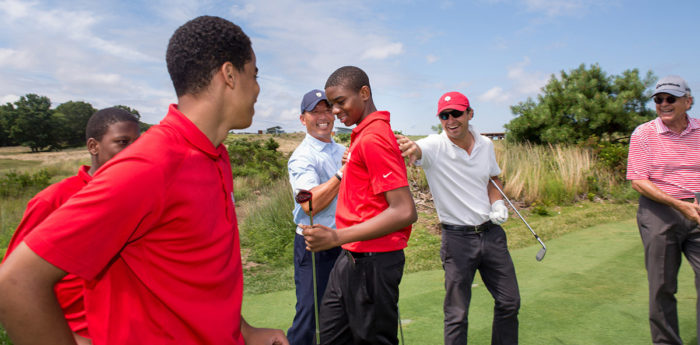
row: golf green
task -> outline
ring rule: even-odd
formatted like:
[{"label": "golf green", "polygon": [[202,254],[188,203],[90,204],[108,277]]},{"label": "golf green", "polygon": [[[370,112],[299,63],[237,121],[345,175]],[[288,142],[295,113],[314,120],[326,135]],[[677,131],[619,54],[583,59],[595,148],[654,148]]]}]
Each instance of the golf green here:
[{"label": "golf green", "polygon": [[[518,278],[522,301],[520,315],[520,344],[651,344],[647,316],[647,285],[642,246],[634,219],[623,222],[607,224],[585,229],[545,242],[549,250],[543,261],[537,263],[535,256],[540,247],[533,238],[533,246],[512,251]],[[444,295],[443,274],[441,270],[405,274],[401,286],[400,309],[406,345],[442,344],[442,302]],[[288,290],[261,295],[248,295],[244,296],[243,315],[253,326],[288,329],[294,316],[295,291]],[[469,342],[473,344],[490,344],[493,299],[477,277],[474,283],[469,322]],[[695,343],[695,300],[693,272],[684,259],[679,276],[678,303],[681,335],[685,343]]]}]

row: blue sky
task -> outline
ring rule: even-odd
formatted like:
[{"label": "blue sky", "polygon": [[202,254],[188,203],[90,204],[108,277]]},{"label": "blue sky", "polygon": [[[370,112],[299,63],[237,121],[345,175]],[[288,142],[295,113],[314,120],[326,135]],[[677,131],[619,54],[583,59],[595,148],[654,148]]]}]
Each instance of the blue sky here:
[{"label": "blue sky", "polygon": [[32,1],[0,0],[0,103],[13,102],[28,92],[48,96],[55,106],[68,100],[89,102],[98,108],[122,104],[138,109],[146,122],[157,123],[164,117],[168,104],[177,102],[163,58],[171,32],[188,20],[202,14],[222,16],[240,25],[251,38],[257,57],[261,87],[251,131],[279,125],[289,132],[304,130],[298,120],[300,97],[311,88],[322,88],[328,75],[343,65],[355,65],[368,72],[377,108],[392,112],[392,127],[407,134],[429,134],[439,122],[435,115],[438,96],[451,90],[466,93],[476,113],[472,124],[482,132],[500,131],[513,117],[509,107],[537,95],[552,75],[596,62],[609,74],[616,75],[627,69],[638,69],[643,76],[650,69],[658,78],[671,73],[684,76],[692,90],[700,90],[700,27],[696,23],[700,10],[699,1],[677,1],[673,3],[626,0],[597,0],[353,1],[184,1],[180,0],[132,1]]}]

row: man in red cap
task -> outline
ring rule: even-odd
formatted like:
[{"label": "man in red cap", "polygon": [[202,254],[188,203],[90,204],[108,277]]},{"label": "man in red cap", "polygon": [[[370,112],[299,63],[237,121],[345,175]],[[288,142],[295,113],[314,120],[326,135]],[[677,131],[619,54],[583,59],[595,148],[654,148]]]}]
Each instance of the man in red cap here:
[{"label": "man in red cap", "polygon": [[444,302],[444,344],[467,344],[468,314],[472,283],[478,269],[486,286],[495,299],[494,316],[492,328],[492,344],[518,344],[518,314],[520,303],[519,291],[514,266],[508,250],[505,232],[500,225],[508,219],[508,212],[498,190],[489,182],[490,178],[500,185],[498,176],[501,172],[496,160],[493,144],[488,138],[480,135],[469,123],[475,114],[467,97],[458,92],[448,92],[438,100],[438,113],[443,130],[442,134],[434,134],[414,142],[403,136],[397,136],[404,157],[409,157],[409,163],[423,166],[432,194],[442,230],[441,258],[445,272],[446,295]]}]

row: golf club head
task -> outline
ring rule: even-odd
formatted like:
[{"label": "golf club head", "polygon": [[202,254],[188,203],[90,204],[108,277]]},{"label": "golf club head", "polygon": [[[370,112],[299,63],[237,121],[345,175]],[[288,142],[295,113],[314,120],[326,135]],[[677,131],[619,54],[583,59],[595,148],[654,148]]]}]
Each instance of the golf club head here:
[{"label": "golf club head", "polygon": [[312,198],[312,194],[310,191],[302,189],[296,189],[295,201],[300,204],[311,200]]},{"label": "golf club head", "polygon": [[543,247],[536,255],[536,260],[538,261],[542,261],[546,253],[546,248]]}]

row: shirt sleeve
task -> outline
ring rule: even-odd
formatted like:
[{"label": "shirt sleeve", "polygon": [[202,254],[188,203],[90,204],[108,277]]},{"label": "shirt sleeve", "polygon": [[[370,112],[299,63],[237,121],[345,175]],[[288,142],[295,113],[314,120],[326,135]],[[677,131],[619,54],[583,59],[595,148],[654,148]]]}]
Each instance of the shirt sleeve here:
[{"label": "shirt sleeve", "polygon": [[500,175],[501,174],[501,170],[498,164],[495,153],[494,145],[492,141],[490,139],[486,138],[486,139],[488,143],[489,155],[489,174],[491,177]]},{"label": "shirt sleeve", "polygon": [[647,159],[650,155],[648,148],[639,132],[641,131],[637,128],[631,136],[630,141],[628,156],[627,174],[626,175],[627,180],[649,180],[649,164]]},{"label": "shirt sleeve", "polygon": [[300,189],[310,190],[314,187],[318,186],[321,182],[311,159],[308,154],[293,154],[288,163],[288,170],[290,182],[293,191]]},{"label": "shirt sleeve", "polygon": [[427,138],[423,138],[416,141],[416,145],[417,144],[421,151],[421,158],[414,163],[418,166],[421,166],[425,168],[429,168],[433,160],[434,150],[433,151],[434,146],[432,142]]},{"label": "shirt sleeve", "polygon": [[363,145],[360,145],[359,150],[361,152],[369,174],[373,193],[377,194],[403,187],[408,185],[406,169],[405,165],[393,133],[388,129],[385,131],[368,132],[363,139]]},{"label": "shirt sleeve", "polygon": [[49,216],[56,208],[51,203],[36,197],[29,201],[27,208],[19,225],[13,235],[7,248],[5,255],[5,260],[13,250],[18,246],[31,231]]},{"label": "shirt sleeve", "polygon": [[162,211],[162,206],[166,188],[163,168],[159,168],[139,157],[130,157],[124,160],[117,157],[105,165],[89,184],[54,212],[25,239],[25,243],[37,254],[55,266],[88,280],[94,279],[119,253],[126,243],[137,240],[156,223]]}]

